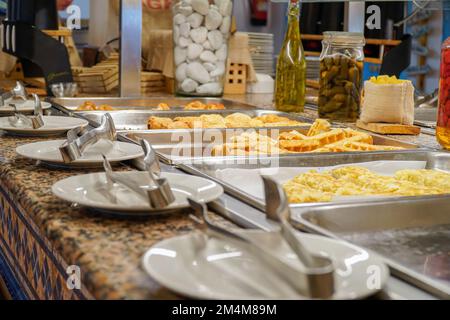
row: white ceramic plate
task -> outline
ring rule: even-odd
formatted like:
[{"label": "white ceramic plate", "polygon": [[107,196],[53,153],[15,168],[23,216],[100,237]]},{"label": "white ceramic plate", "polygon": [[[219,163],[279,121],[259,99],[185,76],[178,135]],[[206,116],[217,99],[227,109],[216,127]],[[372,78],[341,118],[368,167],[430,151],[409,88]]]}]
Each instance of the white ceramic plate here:
[{"label": "white ceramic plate", "polygon": [[[33,113],[34,111],[34,100],[27,100],[26,102],[20,101],[22,100],[17,100],[17,102],[15,102],[16,106],[18,112],[23,113]],[[5,106],[0,106],[0,114],[10,114],[14,112],[14,108],[9,106],[8,104],[12,102],[11,99],[5,101]],[[43,110],[46,110],[51,108],[51,104],[47,102],[41,101],[41,105]]]},{"label": "white ceramic plate", "polygon": [[85,127],[88,125],[88,121],[76,118],[56,116],[43,116],[44,126],[38,129],[33,129],[28,127],[14,126],[11,122],[11,117],[4,117],[0,118],[0,130],[5,131],[10,134],[20,135],[35,136],[39,136],[52,135],[63,134],[68,131],[75,128],[81,127]]},{"label": "white ceramic plate", "polygon": [[103,167],[103,160],[102,155],[104,154],[111,163],[115,163],[138,158],[145,156],[141,146],[135,144],[116,141],[102,140],[93,145],[87,147],[83,155],[83,157],[69,164],[64,163],[59,148],[66,140],[55,140],[53,141],[45,141],[23,145],[16,148],[16,152],[20,155],[27,158],[35,160],[43,161],[44,163],[68,167]]},{"label": "white ceramic plate", "polygon": [[[143,257],[142,264],[145,271],[154,279],[167,288],[184,296],[197,299],[237,300],[282,299],[305,299],[292,290],[286,283],[251,254],[225,242],[214,238],[208,239],[203,233],[194,233],[189,235],[173,238],[159,243],[152,247]],[[306,248],[312,252],[330,257],[336,269],[335,274],[335,287],[336,291],[332,299],[361,299],[373,295],[383,287],[389,276],[389,270],[378,257],[365,250],[344,242],[313,235],[305,234],[301,238]],[[277,232],[268,233],[263,231],[239,231],[276,253],[282,258],[297,263],[296,258],[288,246]],[[375,288],[371,286],[374,282],[370,278],[375,271],[379,287]]]},{"label": "white ceramic plate", "polygon": [[[95,173],[86,175],[76,176],[57,182],[52,188],[53,193],[58,197],[69,202],[77,204],[86,207],[114,214],[123,215],[148,215],[173,211],[189,207],[187,198],[190,197],[200,202],[207,203],[215,200],[223,194],[223,189],[218,184],[206,179],[183,174],[163,173],[162,177],[167,178],[171,186],[176,199],[170,206],[162,210],[157,210],[150,208],[147,200],[125,187],[115,184],[111,190],[108,186],[105,173]],[[137,171],[121,172],[122,175],[139,183],[143,186],[148,185],[148,173]],[[115,196],[117,203],[114,203],[111,199],[111,195]]]}]

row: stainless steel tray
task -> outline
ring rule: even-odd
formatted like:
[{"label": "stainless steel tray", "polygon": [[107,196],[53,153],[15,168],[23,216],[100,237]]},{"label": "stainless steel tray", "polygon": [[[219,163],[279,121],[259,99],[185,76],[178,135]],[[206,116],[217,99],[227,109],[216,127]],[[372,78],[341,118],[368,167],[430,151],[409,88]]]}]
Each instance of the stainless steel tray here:
[{"label": "stainless steel tray", "polygon": [[199,101],[203,103],[220,103],[224,105],[226,109],[233,110],[251,110],[256,108],[249,104],[234,101],[226,99],[208,98],[200,98],[196,99],[192,98],[164,97],[134,98],[126,98],[106,97],[102,98],[96,97],[87,97],[85,98],[50,98],[49,101],[58,103],[59,105],[63,106],[72,111],[76,110],[79,106],[88,101],[96,104],[97,105],[107,104],[118,110],[147,110],[155,108],[161,103],[166,103],[175,111],[181,111],[183,107],[193,101]]},{"label": "stainless steel tray", "polygon": [[[245,204],[225,193],[220,199],[212,203],[208,204],[211,210],[221,215],[225,218],[232,221],[243,228],[258,229],[269,231],[275,231],[279,229],[278,224],[270,220],[267,220],[262,212]],[[379,295],[377,295],[376,299],[422,299],[427,300],[436,298],[428,293],[398,278],[390,277],[386,286]],[[176,168],[169,166],[163,164],[161,167],[164,172],[183,173]],[[143,169],[142,159],[136,159],[131,162],[136,168]]]},{"label": "stainless steel tray", "polygon": [[255,131],[272,137],[276,139],[280,133],[295,130],[304,133],[309,130],[309,125],[304,127],[287,127],[258,129],[252,128],[230,129],[214,129],[192,130],[175,130],[171,131],[165,130],[156,130],[136,131],[123,133],[124,136],[134,141],[139,141],[139,139],[144,139],[150,142],[162,160],[167,163],[174,164],[179,162],[197,158],[211,157],[211,151],[213,146],[229,142],[232,137],[242,133]]},{"label": "stainless steel tray", "polygon": [[[128,138],[137,142],[140,139],[145,139],[151,143],[163,161],[172,164],[180,162],[189,162],[194,159],[211,157],[211,146],[228,142],[232,136],[251,129],[207,129],[198,131],[190,130],[173,131],[161,130],[142,131],[128,132],[123,134]],[[409,150],[417,150],[419,146],[397,140],[388,137],[375,134],[372,134],[375,144],[402,147]],[[262,129],[260,133],[268,135],[276,140],[280,133],[293,130],[306,133],[309,127],[295,127],[286,128],[280,128]],[[314,155],[310,153],[300,153],[282,157],[293,157],[291,156],[310,157]],[[316,158],[325,154],[314,154]]]},{"label": "stainless steel tray", "polygon": [[[223,186],[226,192],[236,197],[244,202],[261,210],[264,210],[265,204],[263,200],[259,199],[243,190],[220,179],[217,174],[218,170],[233,168],[238,169],[250,169],[284,167],[322,167],[339,165],[344,164],[355,164],[365,162],[378,161],[382,160],[389,161],[425,161],[427,164],[427,168],[450,171],[450,153],[442,153],[421,149],[413,150],[382,152],[352,153],[330,154],[319,154],[289,155],[277,157],[233,157],[215,158],[193,159],[188,162],[182,162],[178,164],[181,169],[189,173],[205,177],[215,181]],[[328,205],[331,203],[309,203],[305,204],[292,204],[291,207],[296,208],[308,207],[320,205]],[[399,197],[389,199],[394,200],[400,200],[405,197]]]},{"label": "stainless steel tray", "polygon": [[415,111],[415,124],[421,126],[436,129],[437,117],[437,109],[435,108],[416,108]]},{"label": "stainless steel tray", "polygon": [[422,199],[410,199],[398,201],[380,201],[369,203],[341,205],[333,205],[303,209],[293,209],[292,220],[298,227],[307,231],[345,240],[360,246],[373,250],[382,256],[390,267],[395,275],[433,294],[445,299],[450,299],[450,197],[444,196],[435,196]]},{"label": "stainless steel tray", "polygon": [[[148,120],[151,116],[164,117],[173,119],[179,117],[199,116],[203,114],[219,114],[223,116],[227,116],[232,114],[238,112],[254,117],[272,114],[289,118],[290,119],[303,122],[311,123],[311,119],[297,115],[275,111],[267,110],[253,110],[236,110],[192,111],[156,111],[144,110],[140,111],[136,110],[132,110],[112,112],[111,115],[113,117],[117,130],[121,131],[148,130]],[[77,114],[85,118],[98,122],[105,113],[101,111],[96,111],[94,112],[77,112]],[[170,132],[176,130],[164,130]]]}]

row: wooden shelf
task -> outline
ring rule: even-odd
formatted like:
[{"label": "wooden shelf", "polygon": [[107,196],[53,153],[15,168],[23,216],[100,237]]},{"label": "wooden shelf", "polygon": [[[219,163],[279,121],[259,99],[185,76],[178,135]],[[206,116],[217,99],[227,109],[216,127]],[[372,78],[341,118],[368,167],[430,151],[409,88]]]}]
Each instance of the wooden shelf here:
[{"label": "wooden shelf", "polygon": [[[382,64],[382,60],[378,58],[372,58],[368,57],[364,59],[365,62],[377,64]],[[305,51],[305,56],[319,57],[322,54],[319,52],[309,51]]]},{"label": "wooden shelf", "polygon": [[[399,40],[377,39],[366,39],[366,44],[371,45],[380,46],[380,50],[379,57],[366,57],[364,61],[369,63],[378,64],[382,64],[383,58],[385,51],[386,46],[390,47],[394,47],[400,44],[402,42]],[[303,34],[302,37],[303,40],[317,41],[321,41],[324,37],[321,35],[307,34]],[[319,57],[321,54],[321,52],[315,51],[305,51],[305,55],[308,56]]]},{"label": "wooden shelf", "polygon": [[42,30],[44,33],[52,37],[68,37],[72,36],[72,31],[69,29],[65,28],[61,28],[58,30]]},{"label": "wooden shelf", "polygon": [[[399,40],[377,39],[366,39],[366,43],[368,44],[375,45],[379,45],[396,46],[400,44],[402,42]],[[322,35],[304,34],[300,37],[304,40],[314,40],[319,41],[323,40],[323,36]]]},{"label": "wooden shelf", "polygon": [[323,36],[322,35],[306,34],[302,34],[301,37],[304,40],[323,40]]},{"label": "wooden shelf", "polygon": [[308,56],[314,56],[319,57],[321,54],[321,52],[311,51],[305,51],[305,55]]},{"label": "wooden shelf", "polygon": [[382,64],[382,59],[377,58],[373,58],[367,57],[369,58],[365,58],[364,61],[370,63],[378,64]]}]

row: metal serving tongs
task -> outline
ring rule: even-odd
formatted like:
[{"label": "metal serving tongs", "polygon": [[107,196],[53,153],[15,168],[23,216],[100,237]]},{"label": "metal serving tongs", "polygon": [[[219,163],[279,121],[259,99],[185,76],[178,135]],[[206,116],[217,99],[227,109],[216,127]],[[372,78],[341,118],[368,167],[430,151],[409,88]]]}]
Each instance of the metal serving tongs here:
[{"label": "metal serving tongs", "polygon": [[299,232],[292,227],[289,221],[291,216],[290,208],[286,194],[282,187],[274,180],[271,177],[262,175],[264,185],[266,200],[266,214],[269,219],[280,222],[281,230],[281,235],[296,255],[299,261],[305,268],[308,275],[309,287],[312,296],[319,298],[328,298],[332,296],[334,292],[334,267],[332,262],[328,257],[319,256],[309,252],[297,235]]},{"label": "metal serving tongs", "polygon": [[88,146],[96,143],[102,139],[106,139],[114,142],[117,138],[117,133],[115,127],[114,122],[110,114],[106,113],[102,118],[102,121],[99,127],[92,130],[86,132],[78,128],[70,130],[67,134],[67,140],[59,149],[65,163],[70,163],[79,159],[82,155],[84,151]]},{"label": "metal serving tongs", "polygon": [[29,116],[29,117],[18,112],[16,105],[11,103],[9,105],[14,108],[13,118],[10,119],[11,124],[18,127],[23,126],[30,127],[36,130],[44,126],[43,113],[42,107],[40,99],[37,94],[33,94],[34,104],[34,112],[33,116]]},{"label": "metal serving tongs", "polygon": [[149,180],[147,185],[142,186],[142,184],[127,178],[124,176],[114,172],[110,164],[105,155],[103,155],[104,163],[104,167],[109,187],[112,187],[113,184],[120,184],[140,195],[145,199],[148,199],[151,209],[162,209],[166,208],[175,201],[175,197],[167,179],[163,178],[159,178],[160,173],[159,164],[155,172],[156,167],[153,163],[158,161],[153,154],[155,153],[153,149],[147,141],[141,139],[141,145],[145,153],[145,157],[144,161],[145,165],[145,169],[148,174]]},{"label": "metal serving tongs", "polygon": [[19,81],[17,81],[15,87],[10,91],[1,93],[0,96],[0,107],[5,106],[6,100],[11,99],[19,99],[27,102],[28,96],[27,92],[23,84]]},{"label": "metal serving tongs", "polygon": [[241,247],[243,247],[267,264],[267,266],[297,292],[303,297],[314,298],[329,298],[333,293],[331,289],[331,294],[326,293],[322,290],[318,290],[314,287],[317,282],[317,275],[314,273],[311,274],[309,269],[301,268],[297,268],[279,257],[276,254],[262,246],[258,243],[242,235],[223,228],[215,224],[209,219],[206,205],[198,202],[192,199],[188,199],[191,206],[195,214],[189,217],[195,222],[197,228],[203,232],[208,236],[225,240],[236,244]]}]

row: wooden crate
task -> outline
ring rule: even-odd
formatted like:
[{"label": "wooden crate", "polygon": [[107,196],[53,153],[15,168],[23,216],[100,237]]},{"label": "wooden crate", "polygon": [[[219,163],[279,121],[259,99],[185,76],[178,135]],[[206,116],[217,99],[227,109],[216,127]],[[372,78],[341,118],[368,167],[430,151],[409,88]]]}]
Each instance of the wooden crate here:
[{"label": "wooden crate", "polygon": [[72,69],[74,80],[78,85],[80,93],[107,93],[117,88],[119,84],[119,58],[118,54],[114,53],[107,59],[90,68],[83,67],[79,68],[76,67]]},{"label": "wooden crate", "polygon": [[72,72],[73,72],[74,81],[77,82],[80,92],[89,93],[105,93],[109,92],[118,87],[119,81],[119,75],[118,66],[114,66],[106,67],[108,66],[98,67],[97,66],[90,68],[73,68]]},{"label": "wooden crate", "polygon": [[166,90],[165,82],[165,78],[163,74],[162,73],[154,72],[145,72],[145,71],[141,73],[141,92],[142,94],[158,92],[165,92]]},{"label": "wooden crate", "polygon": [[149,72],[143,71],[141,74],[141,82],[161,81],[164,81],[164,77],[165,78],[163,74],[158,72]]},{"label": "wooden crate", "polygon": [[224,90],[225,94],[246,94],[247,70],[247,65],[241,64],[230,63],[228,67]]},{"label": "wooden crate", "polygon": [[173,78],[166,77],[165,80],[165,92],[169,93],[170,94],[175,94],[175,79]]}]

